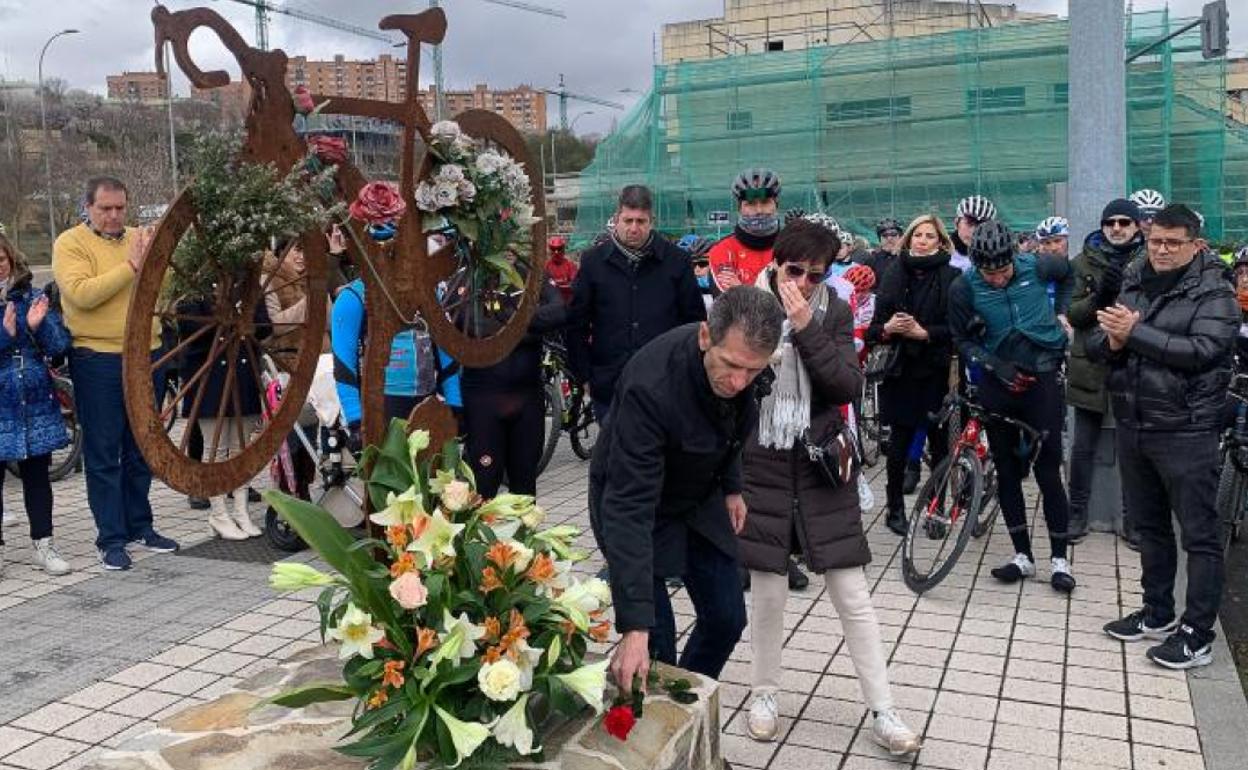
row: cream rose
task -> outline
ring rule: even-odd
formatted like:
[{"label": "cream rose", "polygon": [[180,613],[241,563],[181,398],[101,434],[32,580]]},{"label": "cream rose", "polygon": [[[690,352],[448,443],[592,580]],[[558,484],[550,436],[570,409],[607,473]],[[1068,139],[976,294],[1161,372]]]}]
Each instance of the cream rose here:
[{"label": "cream rose", "polygon": [[451,512],[460,512],[468,507],[472,494],[470,485],[464,480],[456,480],[447,484],[443,490],[441,500],[444,507]]},{"label": "cream rose", "polygon": [[522,677],[519,667],[513,662],[505,657],[495,662],[483,665],[478,674],[478,682],[481,692],[489,699],[502,702],[513,700],[519,695]]},{"label": "cream rose", "polygon": [[426,605],[428,593],[418,574],[414,572],[406,572],[390,583],[389,592],[398,604],[405,610],[412,610]]}]

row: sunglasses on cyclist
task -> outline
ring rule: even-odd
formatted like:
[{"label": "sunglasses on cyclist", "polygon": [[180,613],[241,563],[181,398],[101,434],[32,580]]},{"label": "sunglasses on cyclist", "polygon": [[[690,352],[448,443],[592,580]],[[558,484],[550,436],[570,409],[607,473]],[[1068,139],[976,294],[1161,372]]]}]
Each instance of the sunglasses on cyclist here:
[{"label": "sunglasses on cyclist", "polygon": [[699,268],[708,267],[710,263],[708,259],[696,259],[691,262],[694,266]]},{"label": "sunglasses on cyclist", "polygon": [[1126,228],[1136,223],[1135,221],[1126,217],[1112,217],[1102,221],[1102,226]]},{"label": "sunglasses on cyclist", "polygon": [[801,265],[791,263],[787,263],[782,267],[785,273],[790,279],[797,280],[805,277],[812,283],[820,283],[826,278],[826,272],[810,270]]}]

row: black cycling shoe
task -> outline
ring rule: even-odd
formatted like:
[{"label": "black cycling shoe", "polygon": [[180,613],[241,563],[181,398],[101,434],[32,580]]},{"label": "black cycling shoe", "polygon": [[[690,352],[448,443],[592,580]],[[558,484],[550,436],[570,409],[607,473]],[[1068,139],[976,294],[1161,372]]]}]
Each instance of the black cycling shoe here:
[{"label": "black cycling shoe", "polygon": [[800,568],[794,559],[790,558],[787,565],[787,569],[788,583],[790,590],[800,591],[806,589],[809,584],[809,578]]},{"label": "black cycling shoe", "polygon": [[903,479],[903,494],[913,494],[916,490],[919,484],[921,477],[921,465],[917,463],[908,463],[905,469]]},{"label": "black cycling shoe", "polygon": [[260,492],[249,486],[247,489],[247,496],[248,502],[253,503],[261,502],[262,498]]}]

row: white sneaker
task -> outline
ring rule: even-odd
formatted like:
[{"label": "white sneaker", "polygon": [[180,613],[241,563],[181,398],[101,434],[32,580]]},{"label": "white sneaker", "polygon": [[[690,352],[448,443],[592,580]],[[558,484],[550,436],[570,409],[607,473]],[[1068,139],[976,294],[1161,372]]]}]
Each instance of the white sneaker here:
[{"label": "white sneaker", "polygon": [[55,547],[51,537],[33,541],[34,549],[32,557],[32,565],[37,569],[45,570],[49,575],[58,576],[67,574],[72,571],[72,567],[59,553]]},{"label": "white sneaker", "polygon": [[858,477],[858,493],[860,504],[860,509],[864,514],[874,510],[875,506],[875,497],[869,483],[865,478],[865,476],[860,473]]},{"label": "white sneaker", "polygon": [[905,724],[897,713],[891,709],[882,711],[876,713],[872,728],[872,737],[876,743],[895,756],[900,756],[916,752],[922,747],[919,737],[909,728]]},{"label": "white sneaker", "polygon": [[778,708],[774,693],[767,691],[755,695],[751,702],[749,712],[747,724],[747,732],[752,739],[763,742],[771,742],[775,740],[779,729]]}]

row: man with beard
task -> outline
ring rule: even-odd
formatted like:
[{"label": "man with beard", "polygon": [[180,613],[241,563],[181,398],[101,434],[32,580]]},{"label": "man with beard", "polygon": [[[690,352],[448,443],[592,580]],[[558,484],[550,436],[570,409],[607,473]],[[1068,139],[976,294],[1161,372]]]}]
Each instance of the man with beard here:
[{"label": "man with beard", "polygon": [[[1108,203],[1102,212],[1101,229],[1087,236],[1082,250],[1072,261],[1075,278],[1075,288],[1067,319],[1074,329],[1067,375],[1067,404],[1075,410],[1069,479],[1070,512],[1069,539],[1075,543],[1086,535],[1095,451],[1102,424],[1109,411],[1106,379],[1109,373],[1108,364],[1090,359],[1087,349],[1089,335],[1097,326],[1097,311],[1114,305],[1122,286],[1124,271],[1130,262],[1144,253],[1144,240],[1140,228],[1141,213],[1137,205],[1122,198]],[[1123,537],[1135,548],[1136,537],[1128,519],[1123,515]]]}]

